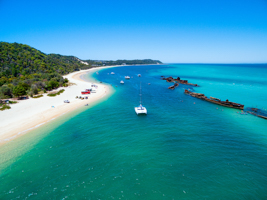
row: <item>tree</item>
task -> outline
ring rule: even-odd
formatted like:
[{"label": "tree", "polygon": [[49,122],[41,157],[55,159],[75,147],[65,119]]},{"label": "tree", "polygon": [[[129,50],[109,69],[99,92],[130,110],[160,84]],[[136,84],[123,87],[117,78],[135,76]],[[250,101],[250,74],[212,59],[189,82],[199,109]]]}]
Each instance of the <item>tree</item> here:
[{"label": "tree", "polygon": [[8,98],[12,97],[12,92],[11,88],[5,85],[1,87],[0,90],[0,98]]},{"label": "tree", "polygon": [[25,87],[23,87],[19,85],[19,86],[14,87],[13,91],[13,95],[17,97],[19,97],[25,95],[26,95],[26,90],[23,88]]},{"label": "tree", "polygon": [[56,81],[52,80],[48,83],[51,85],[52,89],[57,88],[59,87],[59,83]]},{"label": "tree", "polygon": [[24,88],[25,92],[26,91],[30,88],[30,85],[26,83],[20,83],[19,85]]},{"label": "tree", "polygon": [[17,75],[17,70],[14,66],[12,69],[12,74],[15,78]]},{"label": "tree", "polygon": [[35,93],[35,95],[38,94],[38,89],[36,85],[37,84],[33,84],[31,87],[31,89],[34,95]]}]

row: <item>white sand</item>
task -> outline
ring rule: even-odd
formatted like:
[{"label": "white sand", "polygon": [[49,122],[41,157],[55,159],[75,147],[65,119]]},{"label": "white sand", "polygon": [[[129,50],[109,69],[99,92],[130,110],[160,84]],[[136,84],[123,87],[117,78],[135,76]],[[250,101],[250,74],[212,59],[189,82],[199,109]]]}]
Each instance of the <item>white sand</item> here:
[{"label": "white sand", "polygon": [[[54,97],[50,97],[45,94],[44,97],[38,98],[37,99],[31,98],[27,100],[21,100],[16,104],[11,104],[11,109],[2,111],[0,111],[0,144],[5,143],[15,138],[20,135],[25,134],[27,131],[37,127],[65,113],[73,110],[86,104],[89,104],[100,99],[108,94],[110,90],[107,85],[96,83],[98,86],[97,92],[86,95],[81,95],[81,91],[92,87],[91,86],[92,82],[86,82],[79,77],[91,71],[93,73],[101,68],[93,68],[88,70],[84,70],[66,75],[65,77],[69,79],[69,82],[77,84],[68,87],[64,87],[65,91],[59,95]],[[75,96],[88,96],[87,100],[76,99]],[[64,103],[64,100],[69,100],[71,103]],[[63,89],[60,88],[56,90]]]}]

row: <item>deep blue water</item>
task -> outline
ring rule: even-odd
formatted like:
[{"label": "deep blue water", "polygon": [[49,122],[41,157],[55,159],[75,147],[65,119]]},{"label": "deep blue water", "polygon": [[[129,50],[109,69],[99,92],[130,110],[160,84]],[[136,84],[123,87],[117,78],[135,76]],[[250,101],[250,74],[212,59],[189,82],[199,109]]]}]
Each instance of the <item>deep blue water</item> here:
[{"label": "deep blue water", "polygon": [[[239,110],[222,107],[192,97],[184,94],[184,89],[191,88],[206,95],[241,103],[248,107],[255,107],[267,109],[267,65],[205,65],[171,64],[169,65],[127,66],[100,70],[98,76],[95,72],[92,76],[96,80],[112,85],[115,93],[94,106],[80,110],[55,120],[46,127],[40,128],[5,145],[0,148],[1,155],[5,155],[0,161],[0,199],[30,198],[35,199],[166,199],[267,199],[267,120],[250,115],[242,115]],[[197,83],[200,87],[193,87],[180,84],[174,91],[166,89],[172,84],[159,79],[161,75],[166,76],[180,77],[192,83]],[[148,110],[148,116],[137,116],[134,111],[134,107],[139,105],[139,93],[140,81],[142,85],[143,104]],[[126,81],[124,75],[128,75],[132,78]],[[120,80],[124,80],[125,84],[120,84]]]}]

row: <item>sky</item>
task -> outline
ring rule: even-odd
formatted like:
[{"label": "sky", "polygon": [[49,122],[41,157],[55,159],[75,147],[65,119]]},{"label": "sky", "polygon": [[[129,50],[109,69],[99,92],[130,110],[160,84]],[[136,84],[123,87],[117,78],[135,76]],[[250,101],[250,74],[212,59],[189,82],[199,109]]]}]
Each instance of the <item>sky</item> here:
[{"label": "sky", "polygon": [[81,59],[106,60],[129,59],[156,59],[166,63],[267,63],[267,0],[152,0],[114,0],[110,1],[104,0],[48,0],[44,1],[28,0],[0,0],[0,15],[1,19],[0,32],[0,41],[11,43],[15,42],[29,45],[47,54],[54,53],[65,55],[74,55]]}]

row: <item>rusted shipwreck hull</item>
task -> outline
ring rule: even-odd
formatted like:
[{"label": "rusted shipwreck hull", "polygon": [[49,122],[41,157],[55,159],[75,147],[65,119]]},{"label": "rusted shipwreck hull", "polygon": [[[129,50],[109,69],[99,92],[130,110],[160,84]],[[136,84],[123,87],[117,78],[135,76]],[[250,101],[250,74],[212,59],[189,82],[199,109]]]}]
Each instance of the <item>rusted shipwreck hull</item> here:
[{"label": "rusted shipwreck hull", "polygon": [[181,80],[180,77],[176,77],[178,78],[176,79],[172,77],[168,77],[166,78],[164,77],[160,79],[165,80],[168,82],[175,82],[187,85],[195,86],[199,86],[196,84],[188,83],[188,80]]},{"label": "rusted shipwreck hull", "polygon": [[247,113],[251,114],[264,119],[267,119],[267,113],[257,108],[248,108]]},{"label": "rusted shipwreck hull", "polygon": [[244,105],[228,101],[229,100],[223,101],[222,101],[219,99],[211,97],[211,98],[206,97],[204,94],[191,92],[187,90],[185,90],[185,93],[190,95],[190,96],[204,100],[212,103],[227,107],[232,108],[243,110],[244,109]]},{"label": "rusted shipwreck hull", "polygon": [[168,87],[168,89],[173,89],[171,90],[176,89],[174,88],[180,86],[178,85],[180,84],[176,83],[172,86]]}]

